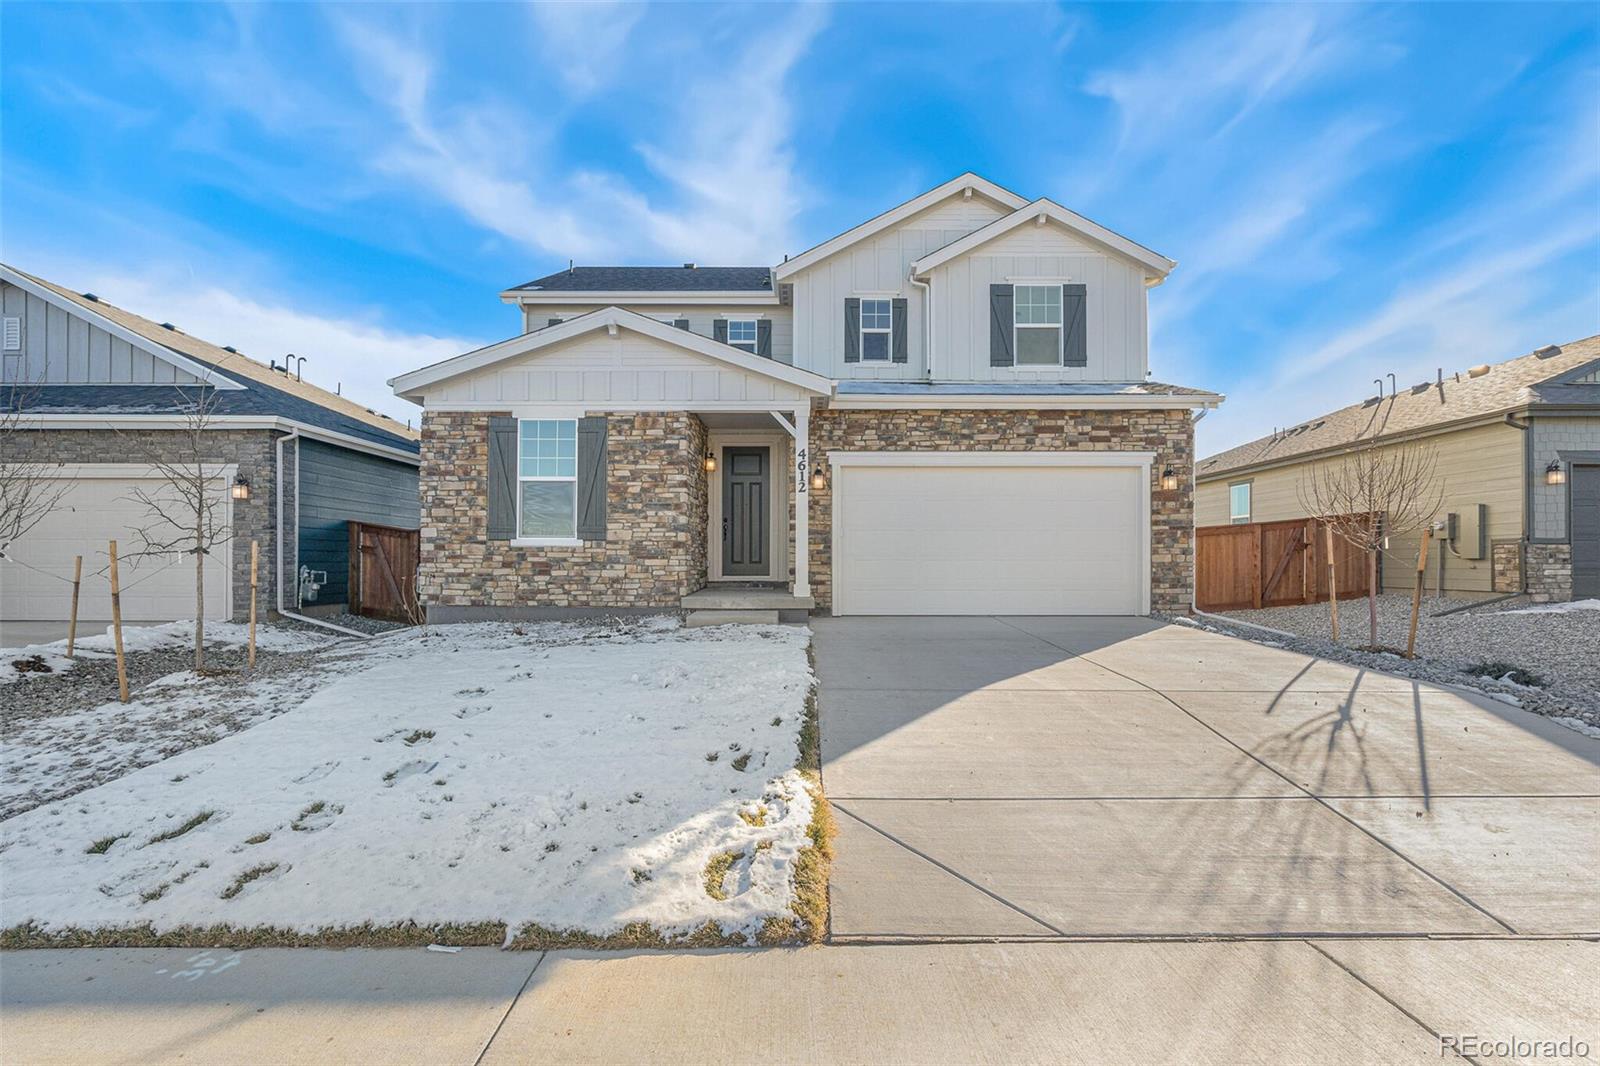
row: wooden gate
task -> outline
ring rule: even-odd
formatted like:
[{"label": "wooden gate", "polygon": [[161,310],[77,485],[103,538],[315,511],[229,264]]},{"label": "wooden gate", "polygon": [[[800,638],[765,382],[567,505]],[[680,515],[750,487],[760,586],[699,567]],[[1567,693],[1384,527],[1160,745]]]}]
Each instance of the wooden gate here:
[{"label": "wooden gate", "polygon": [[348,587],[349,609],[356,614],[413,623],[421,617],[416,585],[421,531],[349,521],[349,568]]},{"label": "wooden gate", "polygon": [[[1314,518],[1282,521],[1196,528],[1196,606],[1203,611],[1235,610],[1318,602],[1328,600],[1328,558],[1324,523]],[[1333,540],[1337,589],[1340,598],[1365,596],[1368,588],[1366,562],[1361,552],[1336,535]]]}]

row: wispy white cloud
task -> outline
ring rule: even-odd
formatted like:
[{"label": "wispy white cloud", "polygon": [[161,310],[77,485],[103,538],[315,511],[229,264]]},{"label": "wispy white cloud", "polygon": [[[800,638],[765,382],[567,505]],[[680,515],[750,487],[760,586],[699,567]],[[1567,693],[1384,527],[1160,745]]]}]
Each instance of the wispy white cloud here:
[{"label": "wispy white cloud", "polygon": [[627,69],[623,61],[628,38],[645,11],[645,5],[631,0],[591,0],[587,2],[535,2],[528,5],[535,45],[543,61],[557,70],[568,89],[576,94],[587,94],[614,80]]}]

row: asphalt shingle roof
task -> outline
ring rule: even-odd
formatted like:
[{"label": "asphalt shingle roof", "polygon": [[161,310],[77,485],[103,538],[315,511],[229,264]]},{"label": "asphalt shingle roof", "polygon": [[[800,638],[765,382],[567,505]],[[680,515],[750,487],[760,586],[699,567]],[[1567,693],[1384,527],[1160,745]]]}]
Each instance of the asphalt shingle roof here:
[{"label": "asphalt shingle roof", "polygon": [[733,292],[772,291],[770,267],[599,267],[590,267],[575,267],[531,281],[507,291],[574,292],[654,291],[678,292],[721,291]]},{"label": "asphalt shingle roof", "polygon": [[1600,358],[1600,334],[1553,348],[1544,349],[1490,366],[1488,372],[1474,378],[1467,370],[1445,376],[1442,384],[1432,380],[1398,391],[1397,395],[1368,399],[1201,460],[1195,470],[1201,479],[1375,439],[1412,433],[1436,426],[1542,404],[1584,404],[1600,407],[1600,386],[1550,383],[1554,379]]},{"label": "asphalt shingle roof", "polygon": [[1215,395],[1201,389],[1150,381],[1134,383],[1003,382],[898,382],[875,380],[846,380],[837,383],[836,390],[839,395],[967,396],[971,395],[1018,396],[1052,396],[1073,395],[1096,396],[1187,396],[1206,397]]},{"label": "asphalt shingle roof", "polygon": [[[89,312],[107,319],[157,345],[201,363],[216,367],[219,372],[246,387],[242,390],[218,390],[215,413],[278,416],[416,453],[420,434],[400,422],[370,410],[351,399],[274,370],[243,353],[233,352],[177,330],[172,330],[100,299],[92,300],[52,282],[17,271]],[[58,386],[29,390],[25,400],[26,410],[65,413],[172,413],[184,411],[192,400],[180,387],[101,385],[92,386]]]}]

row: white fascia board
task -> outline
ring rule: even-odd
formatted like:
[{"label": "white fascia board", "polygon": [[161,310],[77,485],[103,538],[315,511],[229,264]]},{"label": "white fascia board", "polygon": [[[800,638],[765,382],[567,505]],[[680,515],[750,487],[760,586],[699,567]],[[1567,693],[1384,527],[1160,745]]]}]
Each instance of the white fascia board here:
[{"label": "white fascia board", "polygon": [[1116,410],[1215,408],[1223,402],[1224,396],[1209,393],[1197,395],[998,395],[954,395],[930,396],[854,394],[836,396],[829,403],[829,408],[836,410],[895,410],[918,409],[979,410],[1066,410],[1089,409]]},{"label": "white fascia board", "polygon": [[693,291],[580,291],[576,290],[552,291],[507,290],[499,295],[504,303],[532,306],[551,305],[579,305],[590,304],[600,307],[623,304],[654,305],[658,304],[770,306],[779,304],[779,295],[774,291],[765,290]]},{"label": "white fascia board", "polygon": [[[215,415],[207,417],[208,428],[219,431],[264,430],[288,432],[298,430],[300,436],[420,466],[420,455],[400,449],[281,417],[249,415]],[[192,428],[189,419],[179,413],[102,415],[90,413],[43,413],[25,412],[14,416],[17,425],[33,429],[48,430],[101,429],[135,431],[142,430],[186,430]]]},{"label": "white fascia board", "polygon": [[827,461],[834,466],[917,467],[939,466],[944,467],[1149,467],[1156,453],[1147,451],[1032,451],[1028,452],[998,451],[987,452],[959,451],[929,452],[907,451],[879,452],[835,450],[827,452]]},{"label": "white fascia board", "polygon": [[462,374],[480,370],[510,358],[532,354],[544,348],[608,326],[621,327],[751,373],[786,383],[824,397],[832,392],[832,379],[782,363],[760,357],[619,307],[611,306],[529,333],[390,379],[388,383],[399,396],[410,399],[417,390]]},{"label": "white fascia board", "polygon": [[913,262],[911,268],[914,275],[922,275],[1018,227],[1044,217],[1079,235],[1087,238],[1139,263],[1151,278],[1162,279],[1176,267],[1176,262],[1128,239],[1046,198],[1041,198]]},{"label": "white fascia board", "polygon": [[849,230],[790,259],[774,268],[774,280],[781,280],[893,225],[965,189],[971,189],[1014,210],[1027,206],[1026,199],[971,172],[967,172],[887,211]]},{"label": "white fascia board", "polygon": [[68,299],[12,269],[0,263],[0,278],[62,310],[91,324],[143,351],[200,378],[205,383],[219,390],[239,390],[247,387],[230,378],[219,368],[196,361],[147,338],[84,306]]}]

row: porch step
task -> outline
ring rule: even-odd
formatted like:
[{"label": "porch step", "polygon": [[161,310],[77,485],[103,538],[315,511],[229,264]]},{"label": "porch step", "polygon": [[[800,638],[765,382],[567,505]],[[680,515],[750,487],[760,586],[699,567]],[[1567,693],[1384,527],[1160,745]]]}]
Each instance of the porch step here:
[{"label": "porch step", "polygon": [[736,609],[702,609],[688,611],[684,625],[692,627],[732,624],[776,624],[780,621],[778,610]]},{"label": "porch step", "polygon": [[710,585],[681,598],[681,606],[687,610],[720,610],[803,611],[811,609],[815,604],[812,596],[795,596],[786,588],[770,588]]}]

